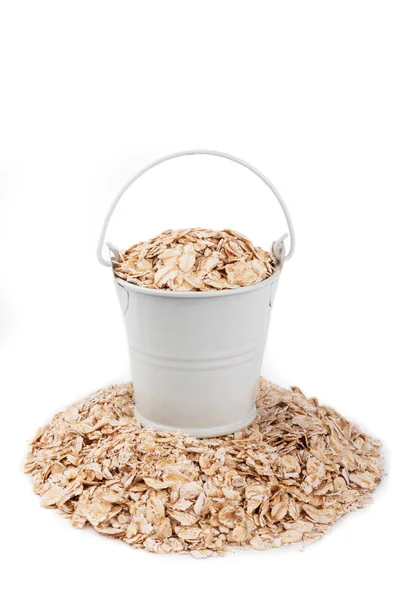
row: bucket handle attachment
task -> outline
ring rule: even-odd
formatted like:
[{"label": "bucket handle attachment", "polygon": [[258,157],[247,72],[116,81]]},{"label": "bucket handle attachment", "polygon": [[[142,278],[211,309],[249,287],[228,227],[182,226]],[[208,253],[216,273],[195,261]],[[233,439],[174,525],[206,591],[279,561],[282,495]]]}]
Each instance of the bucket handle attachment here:
[{"label": "bucket handle attachment", "polygon": [[[275,255],[281,263],[290,259],[293,255],[295,247],[295,236],[291,218],[285,203],[278,191],[268,178],[257,169],[248,163],[232,155],[218,151],[197,149],[199,150],[189,150],[173,153],[157,159],[140,170],[124,185],[115,198],[106,216],[100,236],[97,248],[97,257],[100,263],[106,266],[111,266],[111,262],[104,259],[102,253],[108,226],[115,209],[121,198],[131,185],[145,173],[154,167],[162,163],[182,156],[191,155],[210,155],[224,158],[237,163],[248,169],[261,179],[272,191],[279,203],[285,216],[290,237],[290,247],[289,252],[285,255],[285,250],[284,239],[288,236],[287,232],[283,235],[274,243],[273,250]],[[114,253],[114,247],[117,252],[119,251],[108,242],[107,245]]]}]

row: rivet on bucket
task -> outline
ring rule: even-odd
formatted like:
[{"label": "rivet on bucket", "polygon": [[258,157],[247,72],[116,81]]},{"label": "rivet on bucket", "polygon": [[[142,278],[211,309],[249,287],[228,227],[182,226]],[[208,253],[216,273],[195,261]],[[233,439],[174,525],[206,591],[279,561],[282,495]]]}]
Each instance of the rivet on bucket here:
[{"label": "rivet on bucket", "polygon": [[[131,370],[136,400],[136,418],[144,425],[163,430],[185,432],[196,437],[212,437],[232,433],[249,425],[256,415],[255,398],[267,335],[270,313],[283,264],[293,255],[295,238],[292,223],[284,202],[276,189],[266,177],[249,164],[233,156],[215,151],[193,150],[168,155],[152,163],[137,173],[120,191],[108,212],[99,241],[97,255],[100,262],[108,267],[112,264],[102,256],[104,242],[109,221],[122,195],[141,175],[162,162],[185,155],[206,154],[221,157],[238,163],[252,171],[273,191],[285,214],[290,235],[290,249],[286,257],[283,241],[287,234],[278,239],[273,249],[279,261],[277,270],[271,277],[260,283],[236,289],[200,292],[178,292],[144,288],[114,277],[127,332]],[[114,256],[119,252],[115,246],[106,242]]]}]

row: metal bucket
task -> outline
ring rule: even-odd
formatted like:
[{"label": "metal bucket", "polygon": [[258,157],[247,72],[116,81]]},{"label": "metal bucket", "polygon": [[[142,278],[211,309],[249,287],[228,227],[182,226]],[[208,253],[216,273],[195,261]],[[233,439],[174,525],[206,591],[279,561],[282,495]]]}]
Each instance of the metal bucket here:
[{"label": "metal bucket", "polygon": [[[148,289],[127,282],[119,278],[114,279],[124,318],[128,340],[131,370],[136,400],[136,417],[143,425],[166,431],[181,431],[196,437],[212,437],[232,433],[250,425],[256,414],[255,399],[269,323],[270,313],[283,263],[292,256],[294,249],[294,232],[290,217],[282,198],[268,179],[252,166],[236,157],[215,151],[194,150],[172,154],[155,161],[137,173],[118,194],[106,218],[100,238],[97,253],[99,261],[106,266],[112,265],[102,255],[107,226],[117,204],[129,186],[148,170],[165,161],[181,156],[195,154],[208,154],[232,160],[249,169],[265,182],[277,198],[286,216],[291,244],[289,253],[285,256],[284,235],[274,245],[274,253],[279,260],[277,271],[271,277],[260,283],[236,289],[201,292],[180,292]],[[112,251],[115,247],[108,243]]]}]

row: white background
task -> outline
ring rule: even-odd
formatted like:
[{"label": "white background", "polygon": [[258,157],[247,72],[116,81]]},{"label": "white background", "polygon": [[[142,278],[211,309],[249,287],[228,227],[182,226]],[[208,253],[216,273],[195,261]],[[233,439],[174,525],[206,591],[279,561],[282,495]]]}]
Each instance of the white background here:
[{"label": "white background", "polygon": [[[398,2],[394,1],[217,1],[25,1],[11,0],[0,3],[0,226],[1,262],[0,297],[2,548],[8,560],[2,582],[7,598],[123,598],[153,597],[167,598],[242,597],[317,598],[398,598],[397,541],[399,534],[399,264],[400,54]],[[85,530],[77,532],[54,511],[42,509],[22,468],[28,441],[38,427],[77,398],[107,384],[129,379],[126,341],[110,273],[95,260],[95,248],[103,217],[119,188],[136,170],[165,153],[202,146],[235,154],[262,170],[280,190],[291,212],[298,240],[295,256],[285,267],[272,316],[264,373],[280,385],[296,385],[330,405],[383,441],[388,474],[369,508],[344,518],[324,540],[304,550],[282,549],[266,552],[238,552],[221,559],[198,561],[188,557],[155,556]],[[188,157],[161,166],[141,179],[122,202],[110,229],[109,240],[123,247],[171,226],[234,227],[266,247],[286,230],[284,220],[271,193],[249,171],[218,158]]]}]

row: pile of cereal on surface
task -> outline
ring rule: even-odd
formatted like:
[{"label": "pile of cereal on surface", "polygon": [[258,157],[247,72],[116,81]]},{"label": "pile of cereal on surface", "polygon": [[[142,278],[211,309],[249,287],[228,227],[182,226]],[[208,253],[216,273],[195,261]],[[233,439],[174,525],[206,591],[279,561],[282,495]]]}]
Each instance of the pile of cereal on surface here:
[{"label": "pile of cereal on surface", "polygon": [[143,287],[179,291],[204,291],[230,289],[249,285],[260,282],[272,275],[276,267],[276,260],[273,254],[253,245],[245,236],[229,229],[219,231],[197,228],[180,230],[168,230],[147,242],[137,243],[119,256],[113,264],[116,276]]},{"label": "pile of cereal on surface", "polygon": [[78,528],[90,525],[100,533],[117,538],[136,548],[162,553],[191,553],[196,559],[220,554],[230,548],[247,547],[262,550],[303,541],[314,541],[327,532],[341,516],[366,504],[382,478],[382,458],[380,445],[332,409],[320,406],[315,398],[308,399],[297,387],[287,390],[261,379],[257,402],[258,416],[248,428],[237,433],[217,438],[200,440],[182,434],[159,432],[143,427],[134,419],[133,384],[114,385],[92,394],[55,416],[33,439],[25,470],[33,476],[35,492],[40,495],[42,507],[56,508]]}]

